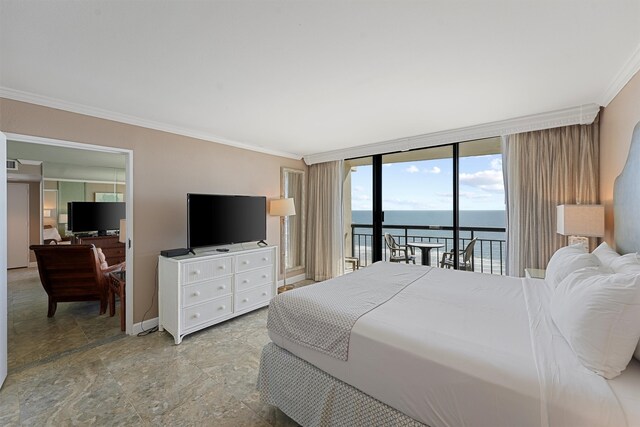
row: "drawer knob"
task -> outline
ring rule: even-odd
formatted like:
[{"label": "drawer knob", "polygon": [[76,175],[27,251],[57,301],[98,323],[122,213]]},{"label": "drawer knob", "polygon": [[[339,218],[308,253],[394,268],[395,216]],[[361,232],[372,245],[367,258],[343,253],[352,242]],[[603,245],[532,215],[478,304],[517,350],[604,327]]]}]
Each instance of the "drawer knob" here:
[{"label": "drawer knob", "polygon": [[224,270],[226,268],[225,265],[220,265],[218,268],[222,270]]},{"label": "drawer knob", "polygon": [[217,289],[222,290],[226,289],[226,286],[224,285],[222,285]]},{"label": "drawer knob", "polygon": [[243,302],[245,302],[245,303],[249,301],[249,298],[245,298],[244,297]]},{"label": "drawer knob", "polygon": [[201,274],[200,273],[200,270],[194,270],[192,273],[192,274],[197,275]]},{"label": "drawer knob", "polygon": [[223,305],[219,307],[218,310],[223,310],[227,307],[224,305]]},{"label": "drawer knob", "polygon": [[248,265],[250,262],[248,260],[246,260],[242,262],[244,263],[242,264]]},{"label": "drawer knob", "polygon": [[200,317],[200,313],[196,313],[191,317],[196,319]]},{"label": "drawer knob", "polygon": [[267,292],[263,292],[262,294],[263,296],[267,296]]},{"label": "drawer knob", "polygon": [[263,273],[262,278],[267,278],[267,276],[268,275],[264,274]]},{"label": "drawer knob", "polygon": [[267,257],[263,257],[262,260],[264,261],[268,261],[268,258]]},{"label": "drawer knob", "polygon": [[245,284],[250,282],[250,280],[249,279],[245,279],[244,278],[243,283],[245,283]]},{"label": "drawer knob", "polygon": [[199,296],[200,296],[200,291],[196,291],[194,292],[193,292],[192,296],[196,297]]}]

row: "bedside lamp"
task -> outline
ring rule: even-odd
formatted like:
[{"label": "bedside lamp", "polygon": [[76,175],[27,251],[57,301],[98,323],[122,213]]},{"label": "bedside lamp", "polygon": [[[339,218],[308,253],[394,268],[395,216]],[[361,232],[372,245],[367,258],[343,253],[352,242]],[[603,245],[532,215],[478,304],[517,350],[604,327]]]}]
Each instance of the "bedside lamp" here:
[{"label": "bedside lamp", "polygon": [[604,206],[600,205],[585,205],[580,204],[576,205],[561,205],[557,206],[557,233],[562,235],[569,236],[568,243],[570,245],[582,243],[588,251],[588,237],[600,237],[604,236]]},{"label": "bedside lamp", "polygon": [[[294,202],[294,198],[273,199],[270,203],[269,213],[273,216],[281,216],[281,224],[284,225],[285,218],[296,214]],[[284,268],[283,266],[284,274],[284,285],[278,288],[278,293],[284,292],[293,288],[291,285],[287,286],[286,283],[287,265],[287,237],[285,234],[284,239]]]},{"label": "bedside lamp", "polygon": [[50,209],[44,209],[43,212],[43,217],[48,218],[52,217],[51,216],[52,210]]}]

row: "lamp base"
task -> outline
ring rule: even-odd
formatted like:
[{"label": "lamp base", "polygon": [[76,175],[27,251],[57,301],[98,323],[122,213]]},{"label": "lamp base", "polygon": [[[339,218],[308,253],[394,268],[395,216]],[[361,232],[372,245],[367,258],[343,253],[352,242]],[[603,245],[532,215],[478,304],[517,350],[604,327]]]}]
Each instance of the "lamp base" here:
[{"label": "lamp base", "polygon": [[293,285],[284,285],[277,288],[277,293],[279,294],[293,289],[296,287]]},{"label": "lamp base", "polygon": [[582,244],[587,252],[589,251],[589,240],[587,237],[577,236],[569,236],[568,239],[568,243],[571,247],[571,245]]}]

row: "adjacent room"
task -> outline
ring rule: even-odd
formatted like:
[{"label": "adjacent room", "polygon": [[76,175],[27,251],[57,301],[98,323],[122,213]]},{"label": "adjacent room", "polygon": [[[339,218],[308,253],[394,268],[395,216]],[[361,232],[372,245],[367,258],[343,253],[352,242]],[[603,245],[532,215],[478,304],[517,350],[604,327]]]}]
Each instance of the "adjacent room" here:
[{"label": "adjacent room", "polygon": [[0,425],[281,426],[640,426],[640,72],[640,0],[532,1],[210,1],[75,1],[0,0],[0,157],[6,164],[0,175],[0,271]]}]

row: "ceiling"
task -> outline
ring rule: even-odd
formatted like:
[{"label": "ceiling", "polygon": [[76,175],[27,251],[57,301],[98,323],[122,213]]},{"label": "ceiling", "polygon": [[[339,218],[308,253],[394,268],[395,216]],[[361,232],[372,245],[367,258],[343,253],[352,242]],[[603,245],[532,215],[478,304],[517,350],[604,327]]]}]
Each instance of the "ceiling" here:
[{"label": "ceiling", "polygon": [[640,43],[640,0],[602,0],[380,1],[105,1],[57,1],[1,0],[0,5],[0,95],[239,146],[295,157],[542,113],[592,103],[605,105],[625,81],[623,73],[638,55]]}]

